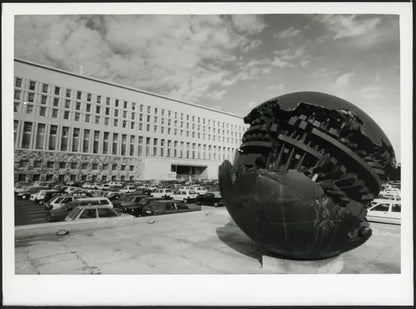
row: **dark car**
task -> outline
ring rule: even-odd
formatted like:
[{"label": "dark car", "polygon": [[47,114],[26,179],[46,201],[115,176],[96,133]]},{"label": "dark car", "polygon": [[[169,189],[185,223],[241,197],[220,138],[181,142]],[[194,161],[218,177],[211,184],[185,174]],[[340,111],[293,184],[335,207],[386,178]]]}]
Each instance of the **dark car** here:
[{"label": "dark car", "polygon": [[224,204],[220,192],[211,191],[204,194],[198,196],[196,200],[198,205],[213,205],[214,207],[223,206]]},{"label": "dark car", "polygon": [[66,204],[59,208],[47,211],[46,216],[46,220],[50,222],[59,221],[64,221],[69,212],[71,212],[74,208],[78,206],[80,204],[76,201],[73,201]]},{"label": "dark car", "polygon": [[142,212],[142,216],[160,215],[178,213],[196,211],[202,210],[200,206],[186,205],[182,202],[175,201],[171,200],[156,200],[148,203],[147,205],[143,207]]},{"label": "dark car", "polygon": [[122,195],[121,193],[117,192],[110,192],[109,194],[105,195],[109,200],[113,202],[114,201],[118,200]]},{"label": "dark car", "polygon": [[30,187],[26,190],[18,193],[17,196],[23,199],[26,199],[30,197],[30,195],[38,192],[42,190],[46,190],[49,188],[45,186],[39,186],[37,187]]},{"label": "dark car", "polygon": [[118,200],[113,202],[114,207],[115,207],[126,213],[128,213],[137,217],[141,215],[142,209],[144,206],[148,204],[151,200],[155,200],[157,198],[152,198],[147,195],[139,194],[141,195],[133,194],[129,194],[131,195],[126,195],[122,197]]}]

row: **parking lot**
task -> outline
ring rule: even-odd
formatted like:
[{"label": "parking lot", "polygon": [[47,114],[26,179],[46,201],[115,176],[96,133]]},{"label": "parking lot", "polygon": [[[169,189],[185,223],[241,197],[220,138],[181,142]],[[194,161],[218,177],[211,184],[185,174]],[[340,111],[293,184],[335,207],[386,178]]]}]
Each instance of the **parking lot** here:
[{"label": "parking lot", "polygon": [[45,214],[46,212],[42,206],[28,199],[20,199],[15,196],[15,226],[27,225],[30,224],[37,224],[46,223]]}]

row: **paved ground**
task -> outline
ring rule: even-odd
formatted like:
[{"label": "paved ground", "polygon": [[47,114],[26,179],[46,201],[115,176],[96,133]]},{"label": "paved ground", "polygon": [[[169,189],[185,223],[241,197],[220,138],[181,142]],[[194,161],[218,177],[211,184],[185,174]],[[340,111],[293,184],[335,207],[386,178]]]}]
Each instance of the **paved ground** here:
[{"label": "paved ground", "polygon": [[[16,240],[15,256],[16,260],[16,274],[207,274],[211,273],[220,274],[256,274],[274,273],[273,269],[263,269],[261,263],[263,255],[268,253],[252,241],[233,223],[224,207],[219,208],[203,207],[202,211],[197,212],[162,216],[137,218],[137,223],[128,226],[71,233],[66,236],[42,236]],[[342,255],[343,267],[341,273],[400,273],[400,226],[380,224],[372,224],[373,236],[362,246]],[[154,219],[155,223],[149,223],[149,219]]]},{"label": "paved ground", "polygon": [[46,223],[45,214],[46,213],[42,205],[40,205],[28,199],[23,199],[19,198],[15,195],[15,226],[25,225],[32,224]]}]

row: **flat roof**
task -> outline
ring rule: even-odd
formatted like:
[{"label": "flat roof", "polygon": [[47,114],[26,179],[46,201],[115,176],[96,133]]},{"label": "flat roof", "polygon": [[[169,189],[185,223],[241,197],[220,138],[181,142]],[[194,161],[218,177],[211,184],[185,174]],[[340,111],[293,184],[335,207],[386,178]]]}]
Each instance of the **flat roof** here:
[{"label": "flat roof", "polygon": [[26,64],[53,71],[68,75],[93,81],[113,86],[128,90],[145,94],[165,99],[192,106],[201,108],[219,113],[228,115],[239,118],[243,119],[243,116],[237,115],[233,113],[220,110],[193,103],[185,101],[180,100],[166,96],[154,93],[123,85],[112,82],[99,79],[83,75],[81,75],[68,71],[40,64],[26,60],[15,58],[14,57],[14,61],[20,62]]}]

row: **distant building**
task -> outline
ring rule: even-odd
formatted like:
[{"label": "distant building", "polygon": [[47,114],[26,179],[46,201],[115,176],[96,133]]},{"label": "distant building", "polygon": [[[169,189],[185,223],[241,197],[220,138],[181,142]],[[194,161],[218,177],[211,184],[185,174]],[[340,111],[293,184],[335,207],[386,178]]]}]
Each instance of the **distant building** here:
[{"label": "distant building", "polygon": [[167,179],[184,178],[217,179],[218,165],[227,159],[232,161],[245,129],[242,117],[236,115],[124,86],[21,60],[14,59],[14,108],[15,180],[23,181],[46,180],[64,181],[68,180],[87,181],[108,181],[112,180],[129,181],[144,179]]}]

